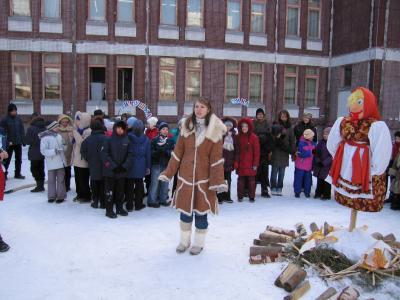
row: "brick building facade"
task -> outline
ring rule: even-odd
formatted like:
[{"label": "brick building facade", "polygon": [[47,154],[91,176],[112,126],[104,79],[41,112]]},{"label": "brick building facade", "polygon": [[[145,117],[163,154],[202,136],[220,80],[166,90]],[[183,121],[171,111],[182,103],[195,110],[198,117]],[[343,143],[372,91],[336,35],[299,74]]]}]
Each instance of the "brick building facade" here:
[{"label": "brick building facade", "polygon": [[[120,114],[122,101],[136,99],[148,105],[152,114],[168,122],[177,122],[183,114],[192,111],[193,99],[199,96],[209,97],[218,116],[253,117],[257,108],[264,107],[268,121],[272,121],[282,108],[288,109],[294,122],[306,111],[313,112],[315,124],[323,125],[347,114],[346,100],[351,90],[361,85],[373,91],[379,101],[382,119],[393,129],[398,127],[400,86],[399,82],[400,60],[400,5],[399,1],[291,0],[284,1],[248,0],[91,0],[86,1],[66,0],[5,0],[0,5],[0,113],[4,115],[10,102],[16,103],[19,115],[27,122],[34,111],[53,118],[60,113],[72,114],[76,109],[92,113],[97,105],[111,116]],[[144,120],[144,112],[129,106],[131,112]],[[248,100],[248,106],[231,103],[236,98]]]}]

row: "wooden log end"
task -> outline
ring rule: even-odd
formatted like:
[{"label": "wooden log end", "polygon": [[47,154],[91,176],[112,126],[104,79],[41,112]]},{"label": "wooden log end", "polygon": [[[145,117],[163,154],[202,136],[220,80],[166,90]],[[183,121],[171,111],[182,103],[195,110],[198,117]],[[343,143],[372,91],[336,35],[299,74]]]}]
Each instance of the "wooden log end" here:
[{"label": "wooden log end", "polygon": [[303,296],[311,287],[309,281],[307,281],[301,284],[294,290],[288,295],[285,298],[284,296],[284,300],[296,300]]}]

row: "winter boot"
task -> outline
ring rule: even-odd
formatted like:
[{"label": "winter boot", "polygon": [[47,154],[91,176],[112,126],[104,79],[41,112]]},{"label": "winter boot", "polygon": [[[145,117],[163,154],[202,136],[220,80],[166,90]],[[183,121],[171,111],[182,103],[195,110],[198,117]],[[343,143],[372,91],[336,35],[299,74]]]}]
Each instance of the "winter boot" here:
[{"label": "winter boot", "polygon": [[192,222],[188,223],[180,221],[180,230],[181,228],[180,237],[180,241],[178,247],[176,248],[176,252],[179,253],[183,253],[189,247],[191,242]]},{"label": "winter boot", "polygon": [[400,195],[396,194],[391,194],[393,195],[392,200],[392,202],[390,208],[392,210],[400,210]]},{"label": "winter boot", "polygon": [[8,244],[7,244],[3,241],[1,235],[0,238],[0,252],[4,252],[8,250],[10,249],[8,248],[10,248]]},{"label": "winter boot", "polygon": [[190,254],[193,255],[197,255],[201,252],[205,245],[205,239],[208,229],[200,229],[196,228],[195,233],[195,237],[193,246],[190,251]]},{"label": "winter boot", "polygon": [[42,192],[45,191],[44,186],[44,180],[36,180],[36,182],[37,186],[32,190],[30,192],[34,193],[38,192]]},{"label": "winter boot", "polygon": [[93,203],[91,203],[91,207],[97,209],[98,208],[98,204],[99,200],[97,199],[93,199]]}]

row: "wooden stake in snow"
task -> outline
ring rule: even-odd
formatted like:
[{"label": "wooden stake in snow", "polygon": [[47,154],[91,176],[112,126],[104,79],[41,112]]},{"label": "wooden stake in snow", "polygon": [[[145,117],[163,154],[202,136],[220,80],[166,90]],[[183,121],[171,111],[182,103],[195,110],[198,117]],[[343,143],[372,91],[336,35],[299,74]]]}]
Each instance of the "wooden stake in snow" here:
[{"label": "wooden stake in snow", "polygon": [[358,211],[354,209],[352,209],[351,214],[351,218],[350,223],[349,232],[352,232],[356,225],[357,217],[357,215]]}]

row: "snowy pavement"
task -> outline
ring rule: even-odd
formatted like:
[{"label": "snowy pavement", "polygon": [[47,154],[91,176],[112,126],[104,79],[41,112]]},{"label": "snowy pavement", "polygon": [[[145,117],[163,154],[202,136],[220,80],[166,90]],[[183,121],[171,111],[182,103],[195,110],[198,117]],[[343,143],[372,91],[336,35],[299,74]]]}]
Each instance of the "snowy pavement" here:
[{"label": "snowy pavement", "polygon": [[[47,203],[47,193],[30,193],[30,188],[6,195],[4,201],[0,203],[0,233],[11,248],[8,252],[0,253],[0,299],[30,299],[229,299],[283,299],[288,293],[274,285],[275,280],[286,266],[288,262],[257,265],[249,265],[249,249],[255,239],[269,225],[292,229],[297,222],[302,222],[310,234],[309,224],[314,222],[321,227],[326,220],[331,225],[348,227],[350,219],[350,210],[337,204],[334,200],[328,201],[315,200],[313,190],[310,199],[305,198],[303,193],[300,199],[293,198],[293,164],[286,172],[282,197],[274,196],[270,199],[261,198],[258,185],[255,203],[249,203],[247,198],[242,204],[236,201],[236,175],[232,176],[232,194],[233,204],[224,203],[220,208],[220,215],[216,217],[209,216],[209,229],[204,250],[197,256],[192,256],[187,252],[178,255],[175,250],[179,240],[179,214],[171,208],[149,208],[115,219],[105,218],[105,210],[91,208],[89,204],[80,204],[71,201],[75,194],[74,178],[66,202],[61,204]],[[358,213],[357,226],[367,225],[370,233],[379,232],[385,235],[392,233],[400,240],[400,212],[391,211],[388,204],[380,213]],[[362,293],[359,299],[400,299],[400,283],[388,280],[378,288],[368,292],[357,286]],[[23,148],[22,174],[26,176],[25,180],[13,179],[14,161],[10,164],[7,189],[34,182],[29,170],[30,164],[27,158],[27,148]],[[311,288],[301,299],[315,299],[327,289],[328,285],[312,270],[307,270]],[[341,289],[340,283],[333,282],[329,285]],[[344,278],[344,283],[351,284],[350,279]]]}]

